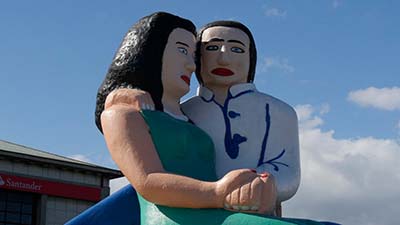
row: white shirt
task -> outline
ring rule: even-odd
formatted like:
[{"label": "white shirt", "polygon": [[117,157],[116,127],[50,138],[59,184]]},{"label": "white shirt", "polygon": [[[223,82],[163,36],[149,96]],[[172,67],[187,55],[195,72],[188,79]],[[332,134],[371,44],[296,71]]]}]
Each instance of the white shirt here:
[{"label": "white shirt", "polygon": [[214,142],[216,153],[216,168],[217,176],[221,177],[231,170],[243,168],[257,169],[258,172],[269,171],[276,179],[279,202],[287,200],[295,194],[300,182],[300,173],[298,127],[296,114],[292,107],[274,97],[258,92],[254,84],[250,83],[245,83],[232,86],[223,105],[218,104],[214,98],[214,94],[208,89],[202,86],[198,90],[197,96],[188,100],[181,105],[183,112],[199,127],[208,133]]}]

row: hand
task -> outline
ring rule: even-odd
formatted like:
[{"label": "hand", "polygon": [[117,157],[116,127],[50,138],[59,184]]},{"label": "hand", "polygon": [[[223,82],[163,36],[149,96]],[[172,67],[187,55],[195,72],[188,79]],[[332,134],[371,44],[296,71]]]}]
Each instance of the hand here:
[{"label": "hand", "polygon": [[107,97],[105,103],[105,110],[113,105],[120,104],[132,106],[134,108],[138,111],[147,109],[148,110],[154,110],[154,105],[153,101],[151,97],[147,92],[137,89],[136,89],[120,88],[122,89],[117,89],[111,92]]},{"label": "hand", "polygon": [[239,170],[234,170],[229,172],[222,178],[216,182],[216,192],[218,204],[222,209],[225,205],[227,196],[236,190],[240,190],[240,188],[245,186],[247,184],[251,184],[253,180],[254,180],[259,177],[258,176],[255,170],[247,169],[237,169]]},{"label": "hand", "polygon": [[266,214],[274,214],[276,203],[276,189],[274,180],[272,176],[267,173],[263,173],[255,177],[252,181],[241,186],[234,190],[226,196],[224,204],[225,208],[229,210],[236,211],[255,213]]}]

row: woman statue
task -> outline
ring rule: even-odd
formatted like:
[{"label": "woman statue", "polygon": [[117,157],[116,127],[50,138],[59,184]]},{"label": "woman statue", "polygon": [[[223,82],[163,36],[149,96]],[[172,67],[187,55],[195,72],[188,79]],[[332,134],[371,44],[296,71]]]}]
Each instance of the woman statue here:
[{"label": "woman statue", "polygon": [[[214,146],[209,136],[199,128],[190,123],[180,109],[180,98],[189,91],[190,76],[195,69],[194,57],[196,48],[195,35],[195,26],[188,20],[167,13],[159,12],[143,18],[129,30],[115,56],[104,81],[98,90],[96,110],[96,124],[103,134],[112,157],[137,192],[140,204],[141,224],[289,224],[321,224],[317,222],[305,220],[277,218],[273,216],[276,199],[276,189],[273,177],[266,174],[260,175],[249,169],[233,170],[218,180],[215,173]],[[114,101],[115,96],[112,91],[121,88],[138,88],[149,93],[155,106],[156,111],[146,110],[139,111],[130,105]],[[135,218],[125,218],[128,225]],[[126,206],[134,209],[134,203]],[[114,224],[111,220],[103,223]]]}]

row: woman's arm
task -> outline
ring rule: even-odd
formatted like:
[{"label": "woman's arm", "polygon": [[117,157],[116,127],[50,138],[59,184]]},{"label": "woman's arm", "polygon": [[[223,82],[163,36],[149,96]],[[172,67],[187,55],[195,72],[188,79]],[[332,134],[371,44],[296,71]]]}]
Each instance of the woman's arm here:
[{"label": "woman's arm", "polygon": [[164,170],[153,143],[146,123],[139,112],[128,105],[114,104],[105,109],[101,116],[102,127],[107,145],[113,159],[130,182],[139,193],[146,199],[157,204],[175,207],[200,208],[222,208],[225,196],[242,185],[250,182],[258,176],[248,169],[238,170],[230,173],[222,179],[216,182],[206,182],[179,175],[169,173]]}]

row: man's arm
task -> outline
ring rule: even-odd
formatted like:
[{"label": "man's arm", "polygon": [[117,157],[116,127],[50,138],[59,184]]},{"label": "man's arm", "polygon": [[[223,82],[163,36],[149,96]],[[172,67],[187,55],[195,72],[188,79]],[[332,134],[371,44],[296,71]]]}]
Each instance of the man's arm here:
[{"label": "man's arm", "polygon": [[145,91],[138,89],[121,88],[113,91],[107,96],[105,104],[105,109],[109,108],[110,106],[119,104],[122,105],[128,105],[134,109],[138,111],[146,109],[149,110],[154,110],[154,103],[150,95]]},{"label": "man's arm", "polygon": [[293,108],[282,102],[280,102],[274,107],[279,107],[279,114],[271,115],[271,124],[275,124],[275,127],[271,127],[270,132],[275,132],[274,135],[280,137],[280,140],[267,140],[273,143],[272,146],[279,146],[282,148],[270,149],[266,149],[271,153],[266,154],[262,164],[257,167],[257,172],[261,173],[266,171],[274,175],[277,183],[278,197],[278,204],[291,198],[296,193],[300,183],[300,169],[299,146],[298,124],[297,115]]}]

